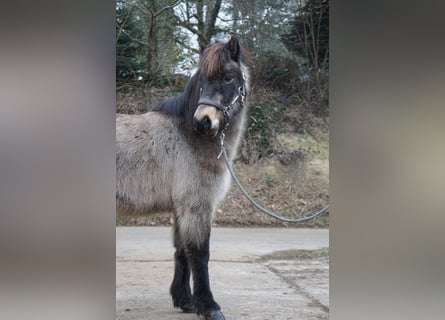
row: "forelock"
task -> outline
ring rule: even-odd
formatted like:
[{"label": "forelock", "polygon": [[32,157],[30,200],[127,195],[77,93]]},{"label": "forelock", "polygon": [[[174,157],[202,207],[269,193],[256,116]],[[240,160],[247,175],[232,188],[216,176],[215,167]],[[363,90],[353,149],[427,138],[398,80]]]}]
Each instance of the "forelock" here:
[{"label": "forelock", "polygon": [[199,67],[204,75],[208,78],[213,78],[217,75],[222,73],[224,65],[229,62],[230,58],[228,50],[226,50],[224,43],[216,43],[206,48],[203,52],[200,60]]}]

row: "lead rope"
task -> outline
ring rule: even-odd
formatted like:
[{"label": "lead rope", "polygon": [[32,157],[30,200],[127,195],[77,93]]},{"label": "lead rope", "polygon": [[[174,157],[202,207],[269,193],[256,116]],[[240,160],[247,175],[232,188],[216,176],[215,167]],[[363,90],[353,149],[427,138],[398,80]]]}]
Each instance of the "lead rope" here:
[{"label": "lead rope", "polygon": [[265,214],[280,221],[291,223],[299,223],[308,221],[318,216],[327,211],[330,205],[327,205],[318,211],[308,216],[302,217],[304,218],[294,219],[286,218],[278,215],[266,209],[257,203],[247,192],[242,186],[240,182],[234,173],[233,169],[231,165],[224,145],[224,141],[225,135],[223,130],[220,137],[221,143],[221,149],[218,155],[217,159],[220,159],[221,155],[223,155],[226,165],[232,177],[236,184],[244,195],[249,201],[252,205]]}]

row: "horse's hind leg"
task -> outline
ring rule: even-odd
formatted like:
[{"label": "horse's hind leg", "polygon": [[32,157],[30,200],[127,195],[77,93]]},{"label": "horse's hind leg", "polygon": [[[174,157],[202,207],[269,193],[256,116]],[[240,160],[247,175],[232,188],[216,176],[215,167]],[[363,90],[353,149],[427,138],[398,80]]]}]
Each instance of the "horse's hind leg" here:
[{"label": "horse's hind leg", "polygon": [[175,259],[175,267],[174,278],[170,288],[170,293],[172,297],[174,307],[181,308],[185,312],[194,312],[194,307],[192,302],[192,298],[190,286],[190,268],[188,262],[184,244],[180,236],[178,224],[175,222],[174,231],[174,243],[176,250],[174,257]]}]

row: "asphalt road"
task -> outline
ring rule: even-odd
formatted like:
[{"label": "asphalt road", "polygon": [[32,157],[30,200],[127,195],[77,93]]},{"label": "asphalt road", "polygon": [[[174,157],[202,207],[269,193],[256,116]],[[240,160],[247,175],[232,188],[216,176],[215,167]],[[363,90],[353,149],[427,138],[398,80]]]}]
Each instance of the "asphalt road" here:
[{"label": "asphalt road", "polygon": [[[329,258],[324,256],[307,259],[298,254],[301,250],[315,250],[329,247],[329,232],[325,229],[213,228],[211,239],[211,254],[209,266],[211,285],[215,300],[220,304],[226,320],[281,320],[294,319],[303,320],[328,319],[329,309]],[[116,319],[127,320],[184,320],[199,319],[195,314],[185,314],[173,307],[169,293],[169,288],[173,275],[173,252],[171,230],[167,227],[116,227]]]}]

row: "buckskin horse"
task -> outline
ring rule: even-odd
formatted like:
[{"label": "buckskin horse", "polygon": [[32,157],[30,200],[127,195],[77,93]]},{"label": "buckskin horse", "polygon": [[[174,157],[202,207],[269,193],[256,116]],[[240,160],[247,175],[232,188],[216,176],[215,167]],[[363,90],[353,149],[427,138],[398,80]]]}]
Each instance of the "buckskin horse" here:
[{"label": "buckskin horse", "polygon": [[[169,211],[175,214],[173,231],[175,251],[174,257],[175,265],[174,277],[170,289],[174,307],[180,308],[185,312],[194,312],[206,319],[223,320],[224,316],[219,305],[214,299],[210,287],[208,266],[209,256],[209,243],[212,219],[216,209],[225,196],[230,186],[230,176],[223,159],[217,157],[220,151],[220,137],[224,135],[224,145],[231,162],[234,157],[245,128],[249,82],[246,53],[233,35],[227,43],[217,42],[202,50],[197,70],[187,84],[183,93],[155,105],[150,112],[139,115],[117,115],[116,124],[116,161],[117,169],[116,196],[117,214],[146,213]],[[190,286],[190,275],[193,275],[193,292]]]}]

